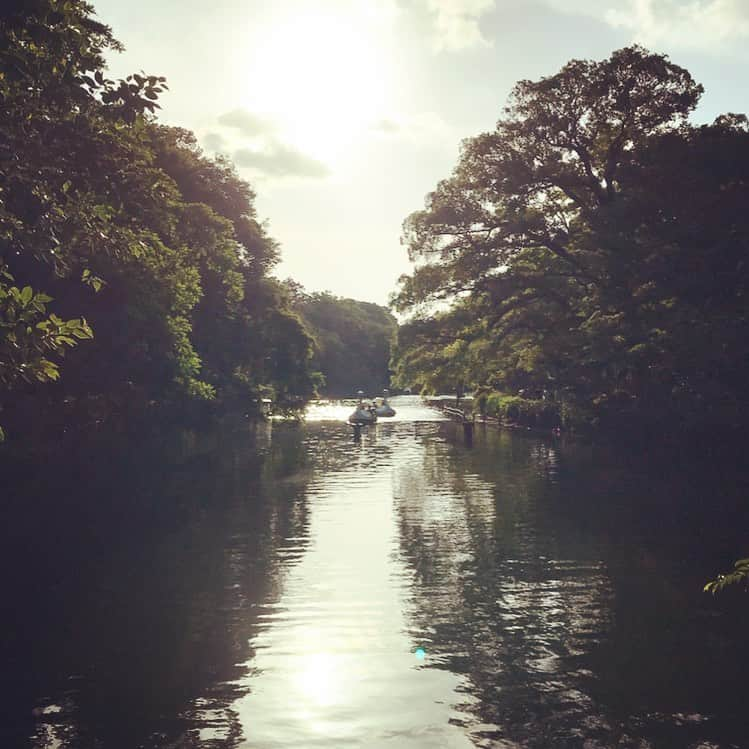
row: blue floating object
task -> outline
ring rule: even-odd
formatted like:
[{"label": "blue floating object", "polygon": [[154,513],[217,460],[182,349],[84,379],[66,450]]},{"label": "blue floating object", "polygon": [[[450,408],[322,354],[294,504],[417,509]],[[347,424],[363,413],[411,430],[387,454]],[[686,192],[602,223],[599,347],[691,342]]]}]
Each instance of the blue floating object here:
[{"label": "blue floating object", "polygon": [[426,653],[424,649],[420,647],[415,650],[415,655],[418,660],[424,660]]}]

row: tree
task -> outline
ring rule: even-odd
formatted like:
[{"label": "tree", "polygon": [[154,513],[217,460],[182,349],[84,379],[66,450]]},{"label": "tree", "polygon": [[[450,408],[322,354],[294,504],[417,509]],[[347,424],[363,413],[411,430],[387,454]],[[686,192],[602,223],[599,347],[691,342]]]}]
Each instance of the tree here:
[{"label": "tree", "polygon": [[[47,305],[52,298],[27,286],[21,289],[14,285],[12,275],[0,265],[0,386],[9,389],[21,381],[26,383],[55,381],[59,376],[59,366],[55,359],[64,356],[66,349],[76,346],[79,341],[91,338],[93,334],[85,319],[63,320],[53,313],[47,316]],[[4,430],[0,425],[0,441],[4,441]]]},{"label": "tree", "polygon": [[703,592],[709,592],[714,595],[729,586],[746,581],[749,576],[749,558],[738,559],[734,564],[734,569],[730,572],[720,574],[713,580],[707,582],[703,588]]},{"label": "tree", "polygon": [[[145,113],[154,112],[164,79],[137,75],[116,83],[103,76],[103,51],[120,48],[107,27],[90,18],[91,7],[85,3],[40,0],[36,2],[6,4],[0,16],[0,99],[4,111],[0,129],[0,259],[17,279],[40,290],[37,295],[66,315],[63,286],[75,285],[78,297],[102,288],[103,281],[91,268],[95,256],[112,259],[132,258],[142,253],[143,234],[117,218],[126,199],[138,201],[138,210],[163,198],[141,145]],[[90,333],[90,329],[81,325],[76,330]],[[31,356],[35,347],[25,349]],[[21,353],[15,349],[16,363]]]},{"label": "tree", "polygon": [[328,293],[306,294],[297,283],[286,281],[285,285],[295,311],[300,315],[315,341],[314,367],[320,371],[325,379],[324,393],[337,396],[351,395],[360,389],[373,393],[389,387],[390,379],[389,367],[390,349],[397,326],[395,319],[386,308],[372,303],[336,297]]},{"label": "tree", "polygon": [[[536,82],[520,81],[496,130],[465,141],[455,173],[428,196],[426,209],[408,218],[403,228],[411,259],[420,263],[411,275],[403,277],[394,304],[402,311],[427,319],[439,308],[470,308],[474,319],[466,342],[483,348],[481,371],[471,373],[482,382],[513,390],[523,386],[550,390],[566,401],[590,407],[596,419],[652,416],[661,422],[664,412],[697,414],[710,391],[728,386],[732,370],[743,358],[746,314],[743,292],[746,274],[740,259],[747,232],[736,206],[745,198],[746,160],[726,158],[732,152],[746,153],[746,135],[740,118],[725,118],[711,128],[692,128],[686,123],[703,90],[686,71],[660,56],[636,46],[617,51],[604,62],[572,61],[557,74]],[[687,332],[692,324],[699,327],[700,347],[696,357]],[[725,355],[714,356],[708,340],[718,333]],[[730,402],[742,398],[735,382]],[[697,267],[703,271],[700,281],[692,278]],[[720,267],[721,282],[710,274]]]},{"label": "tree", "polygon": [[479,381],[481,376],[482,340],[471,312],[470,304],[465,303],[448,312],[440,313],[426,319],[414,319],[399,326],[391,357],[394,370],[393,384],[402,388],[417,389],[428,393],[461,391]]},{"label": "tree", "polygon": [[[0,17],[0,96],[4,112],[0,127],[0,261],[19,286],[3,285],[0,315],[13,314],[18,300],[27,301],[25,288],[34,289],[27,314],[72,341],[96,336],[65,361],[65,378],[47,389],[58,400],[105,402],[110,410],[130,410],[137,404],[206,400],[251,402],[261,391],[309,395],[315,390],[310,366],[311,339],[268,273],[278,258],[278,248],[256,217],[254,191],[225,159],[207,159],[188,130],[160,126],[154,117],[165,82],[161,77],[137,73],[117,82],[104,77],[104,52],[122,49],[107,27],[93,19],[91,6],[79,0],[36,0],[5,6]],[[38,353],[59,354],[69,343],[55,347],[32,326],[32,337],[19,347],[17,330],[0,342],[0,365],[7,372],[59,366],[47,356],[41,364]],[[0,407],[18,407],[6,381],[0,389]],[[287,343],[298,356],[282,365],[276,355]],[[38,318],[49,303],[55,308],[46,321]],[[37,391],[31,383],[25,386],[30,395]]]}]

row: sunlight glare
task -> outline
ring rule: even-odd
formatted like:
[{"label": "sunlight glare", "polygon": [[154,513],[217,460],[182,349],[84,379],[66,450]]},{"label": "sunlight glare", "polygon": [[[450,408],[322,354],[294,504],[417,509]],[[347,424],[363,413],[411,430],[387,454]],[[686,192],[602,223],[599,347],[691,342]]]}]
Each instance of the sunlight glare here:
[{"label": "sunlight glare", "polygon": [[311,702],[319,706],[325,706],[335,704],[342,697],[341,678],[336,660],[331,654],[323,652],[305,654],[302,665],[297,674],[295,680],[297,688],[301,693],[302,701],[307,703]]},{"label": "sunlight glare", "polygon": [[262,111],[276,122],[288,141],[312,156],[333,162],[347,146],[385,110],[390,67],[379,27],[352,6],[350,10],[304,12],[276,19],[262,34],[252,49],[245,105],[252,111]]}]

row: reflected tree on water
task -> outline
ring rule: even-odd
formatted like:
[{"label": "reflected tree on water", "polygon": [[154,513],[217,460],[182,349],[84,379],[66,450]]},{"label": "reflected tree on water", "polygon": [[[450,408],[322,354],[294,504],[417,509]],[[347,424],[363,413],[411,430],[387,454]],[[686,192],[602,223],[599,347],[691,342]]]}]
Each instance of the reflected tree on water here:
[{"label": "reflected tree on water", "polygon": [[542,547],[534,529],[539,511],[534,498],[554,490],[548,479],[549,449],[542,445],[528,444],[519,462],[517,453],[493,453],[493,464],[471,453],[459,461],[449,461],[444,444],[424,444],[423,464],[398,471],[396,493],[402,556],[415,573],[409,606],[414,642],[426,644],[427,665],[460,673],[465,679],[454,720],[462,724],[478,746],[504,740],[529,746],[574,745],[585,737],[606,747],[613,730],[602,708],[597,703],[583,665],[587,655],[607,632],[611,590],[604,568],[596,559],[581,559],[567,539],[559,537],[552,547]]},{"label": "reflected tree on water", "polygon": [[[25,516],[15,507],[17,523],[35,523],[30,497],[69,496],[64,510],[58,508],[53,526],[38,527],[32,547],[13,547],[6,537],[2,555],[21,571],[9,593],[19,616],[6,622],[10,640],[35,642],[31,667],[19,672],[12,658],[7,659],[7,676],[16,680],[16,720],[29,722],[20,735],[36,735],[39,749],[55,736],[68,748],[101,743],[109,747],[200,745],[197,736],[216,735],[219,747],[233,747],[242,743],[230,705],[246,690],[238,682],[251,668],[253,653],[249,644],[257,624],[257,603],[279,599],[288,565],[281,567],[275,550],[289,537],[304,538],[309,529],[304,487],[311,476],[299,460],[303,440],[299,430],[281,428],[270,441],[264,424],[248,427],[246,422],[241,430],[165,433],[134,445],[122,438],[85,445],[86,454],[96,458],[86,486],[79,485],[76,472],[59,471],[32,481],[20,478],[13,484],[18,506],[30,503]],[[33,597],[31,579],[58,580],[46,600]],[[37,698],[36,681],[57,686],[31,716],[29,701]]]}]

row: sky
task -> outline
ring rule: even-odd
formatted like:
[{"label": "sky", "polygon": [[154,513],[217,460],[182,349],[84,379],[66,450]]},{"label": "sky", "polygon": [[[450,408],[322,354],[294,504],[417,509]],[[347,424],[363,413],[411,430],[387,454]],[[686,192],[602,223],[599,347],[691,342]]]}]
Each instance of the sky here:
[{"label": "sky", "polygon": [[424,198],[456,165],[461,140],[493,129],[515,81],[554,74],[571,58],[604,59],[613,51],[636,41],[687,68],[706,90],[693,120],[707,123],[723,112],[749,111],[749,88],[744,77],[749,56],[749,0],[316,0],[97,0],[92,0],[100,20],[110,25],[127,51],[109,56],[109,73],[119,77],[138,71],[166,76],[170,90],[161,97],[160,122],[192,129],[207,154],[227,154],[257,192],[257,212],[281,247],[282,261],[274,273],[281,278],[291,277],[311,290],[385,304],[400,275],[410,271],[406,248],[400,244],[402,221],[424,205]]}]

